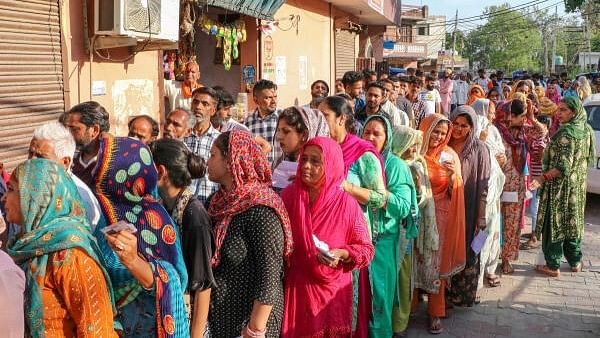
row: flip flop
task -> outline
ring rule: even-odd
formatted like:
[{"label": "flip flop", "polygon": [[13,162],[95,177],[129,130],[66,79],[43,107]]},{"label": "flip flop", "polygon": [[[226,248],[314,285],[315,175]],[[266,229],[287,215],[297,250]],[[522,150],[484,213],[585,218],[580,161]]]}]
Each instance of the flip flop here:
[{"label": "flip flop", "polygon": [[[428,330],[430,334],[440,334],[444,331],[441,321],[442,320],[438,317],[430,317],[429,322],[429,328]],[[437,324],[435,328],[434,326],[434,321],[438,321],[436,322]]]},{"label": "flip flop", "polygon": [[541,241],[536,241],[535,244],[533,244],[529,241],[522,243],[521,244],[519,247],[520,250],[530,250],[539,248],[541,244]]},{"label": "flip flop", "polygon": [[507,264],[503,264],[501,268],[503,274],[509,275],[514,273],[514,269],[510,263],[505,263]]},{"label": "flip flop", "polygon": [[572,267],[571,266],[571,271],[574,272],[581,272],[583,267],[583,263],[582,262],[578,262],[576,266]]},{"label": "flip flop", "polygon": [[553,270],[548,267],[549,266],[543,265],[537,265],[535,269],[538,272],[547,275],[551,277],[559,277],[560,275],[560,270]]},{"label": "flip flop", "polygon": [[489,287],[497,287],[501,286],[501,281],[499,276],[496,276],[492,277],[487,277],[487,282]]}]

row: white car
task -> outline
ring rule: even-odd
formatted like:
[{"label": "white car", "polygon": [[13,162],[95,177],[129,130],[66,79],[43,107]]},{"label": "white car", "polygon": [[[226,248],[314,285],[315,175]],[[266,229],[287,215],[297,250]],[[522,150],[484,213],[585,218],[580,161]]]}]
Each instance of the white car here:
[{"label": "white car", "polygon": [[600,194],[600,94],[594,94],[585,99],[583,104],[588,116],[588,122],[594,130],[596,141],[596,156],[594,166],[588,169],[587,186],[587,192],[596,194]]}]

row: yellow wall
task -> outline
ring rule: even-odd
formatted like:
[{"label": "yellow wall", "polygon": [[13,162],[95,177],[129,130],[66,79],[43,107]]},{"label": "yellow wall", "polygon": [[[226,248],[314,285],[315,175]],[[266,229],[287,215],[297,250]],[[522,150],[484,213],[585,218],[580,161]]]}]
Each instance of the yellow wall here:
[{"label": "yellow wall", "polygon": [[[94,55],[90,64],[90,55],[86,52],[84,42],[85,35],[83,23],[83,9],[81,0],[71,0],[62,2],[61,25],[63,40],[63,64],[65,68],[65,96],[66,110],[78,103],[90,100],[97,101],[106,108],[111,117],[111,131],[120,137],[126,135],[128,117],[132,115],[147,114],[160,121],[160,114],[162,101],[161,90],[163,73],[159,70],[163,54],[159,51],[146,51],[138,53],[135,57],[126,62],[112,61],[105,61]],[[93,81],[104,81],[106,85],[106,95],[92,96],[91,88]],[[111,50],[111,58],[117,59],[126,58],[129,54],[125,48]],[[93,23],[93,8],[88,8],[88,20],[90,28]],[[88,7],[93,6],[93,1],[88,1]]]},{"label": "yellow wall", "polygon": [[[261,73],[262,77],[276,82],[277,62],[278,57],[285,59],[285,84],[278,84],[279,108],[283,108],[296,104],[301,105],[310,102],[310,84],[316,80],[325,80],[332,87],[334,76],[334,60],[333,19],[330,14],[330,5],[324,1],[318,0],[289,0],[275,13],[275,19],[284,19],[292,15],[299,15],[300,19],[298,23],[298,34],[289,20],[281,20],[277,29],[271,36],[273,43],[272,59],[268,59],[268,54],[265,48],[266,34],[261,35]],[[306,73],[300,71],[300,57],[306,57]]]}]

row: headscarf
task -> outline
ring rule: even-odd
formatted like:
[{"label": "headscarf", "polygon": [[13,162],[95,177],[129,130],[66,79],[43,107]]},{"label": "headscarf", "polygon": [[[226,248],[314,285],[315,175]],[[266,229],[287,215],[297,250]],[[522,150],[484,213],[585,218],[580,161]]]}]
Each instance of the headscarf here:
[{"label": "headscarf", "polygon": [[488,99],[479,99],[470,104],[476,114],[477,118],[474,125],[475,135],[480,135],[481,131],[485,130],[489,122],[488,117],[490,110],[494,107],[494,103]]},{"label": "headscarf", "polygon": [[[520,173],[524,172],[527,156],[526,136],[522,127],[510,127],[511,115],[511,108],[512,100],[508,100],[499,105],[496,110],[496,120],[495,124],[501,134],[504,141],[511,147],[512,153],[512,160],[514,168]],[[511,129],[516,129],[518,129],[515,136],[511,131]]]},{"label": "headscarf", "polygon": [[486,91],[479,85],[474,85],[470,88],[469,92],[468,101],[467,99],[466,105],[471,105],[475,100],[480,99],[486,98]]},{"label": "headscarf", "polygon": [[276,212],[282,224],[284,237],[284,257],[287,258],[292,253],[293,243],[289,217],[281,199],[270,187],[272,180],[270,167],[265,156],[260,147],[248,132],[239,130],[231,130],[229,136],[229,154],[225,154],[227,158],[227,166],[233,178],[233,186],[228,192],[223,186],[213,195],[208,209],[208,213],[214,225],[216,246],[212,262],[213,266],[218,266],[221,258],[221,249],[232,219],[237,215],[246,211],[254,206],[261,205],[271,208]]},{"label": "headscarf", "polygon": [[518,80],[514,82],[510,92],[507,98],[505,99],[509,100],[512,100],[515,93],[517,93],[517,89],[523,80]]},{"label": "headscarf", "polygon": [[74,183],[60,166],[53,162],[45,159],[31,159],[19,165],[14,172],[18,182],[20,193],[20,204],[24,221],[22,225],[23,236],[13,239],[8,245],[8,252],[23,269],[27,279],[28,290],[25,301],[25,317],[29,331],[32,337],[45,337],[45,332],[42,293],[49,256],[54,252],[67,249],[80,248],[95,261],[104,273],[110,294],[111,303],[114,304],[112,290],[109,277],[104,268],[105,264],[100,255],[100,250],[94,238],[90,232],[84,209],[81,204],[81,199]]},{"label": "headscarf", "polygon": [[579,140],[583,140],[585,138],[590,138],[590,147],[588,150],[588,163],[593,166],[596,153],[595,135],[592,127],[587,122],[587,114],[580,100],[575,97],[567,97],[562,99],[562,102],[566,104],[571,110],[575,112],[575,116],[568,122],[561,124],[559,129],[553,137],[557,139],[563,135],[567,135],[572,138]]},{"label": "headscarf", "polygon": [[537,95],[538,101],[542,99],[541,98],[545,96],[545,90],[543,86],[536,86],[534,90],[535,94]]},{"label": "headscarf", "polygon": [[578,84],[579,82],[579,86],[577,89],[577,94],[578,94],[581,101],[583,101],[589,96],[592,94],[592,90],[588,80],[585,76],[580,76],[577,80]]},{"label": "headscarf", "polygon": [[543,115],[553,117],[557,109],[557,104],[554,103],[550,98],[546,97],[542,97],[541,101],[540,102],[540,115]]},{"label": "headscarf", "polygon": [[328,137],[330,134],[329,127],[325,118],[323,114],[318,110],[307,107],[296,107],[300,113],[304,123],[308,130],[308,140],[318,136]]},{"label": "headscarf", "polygon": [[[353,232],[362,231],[366,232],[366,222],[360,206],[354,198],[342,190],[341,185],[346,177],[343,155],[340,146],[331,138],[317,137],[308,141],[301,150],[301,155],[309,145],[318,147],[322,153],[324,174],[319,194],[311,204],[309,196],[309,189],[302,181],[301,166],[298,166],[295,181],[282,191],[282,199],[289,213],[295,246],[290,258],[290,265],[286,273],[286,283],[285,292],[286,308],[294,309],[298,311],[309,311],[316,316],[317,323],[312,326],[322,325],[327,329],[331,323],[325,323],[317,316],[323,309],[332,307],[342,309],[350,315],[352,307],[352,284],[348,269],[342,268],[333,269],[317,262],[318,251],[313,239],[313,235],[333,248],[347,248],[365,253],[366,258],[372,257],[374,252],[373,245],[356,248],[348,247],[348,242],[351,237],[356,237]],[[290,322],[287,318],[295,315],[285,312],[282,331],[284,335],[297,336],[314,332],[302,332],[302,323]],[[350,319],[342,315],[337,321],[338,325],[346,325]],[[343,282],[349,288],[340,289],[337,282]],[[301,297],[296,297],[296,288],[302,288]],[[364,266],[368,262],[357,260],[356,265]],[[315,283],[319,287],[312,287]]]},{"label": "headscarf", "polygon": [[459,155],[462,161],[473,153],[473,150],[478,139],[477,136],[476,130],[478,122],[478,117],[476,112],[472,107],[467,105],[463,105],[456,108],[451,112],[450,116],[450,120],[454,122],[459,116],[465,116],[470,122],[472,126],[472,130],[468,135],[462,150]]},{"label": "headscarf", "polygon": [[131,302],[143,291],[142,287],[120,261],[117,255],[109,246],[101,229],[108,225],[123,220],[133,224],[136,228],[138,252],[152,266],[155,287],[156,327],[158,337],[179,337],[189,332],[183,297],[183,292],[187,285],[187,273],[181,250],[179,234],[173,221],[165,209],[152,195],[156,189],[158,174],[149,149],[140,141],[131,138],[107,136],[100,139],[100,147],[96,172],[94,178],[96,195],[100,204],[103,216],[94,233],[106,260],[117,300],[117,306],[121,308]]},{"label": "headscarf", "polygon": [[[559,104],[561,99],[561,95],[557,84],[549,84],[545,96],[550,99],[553,103],[557,105]],[[549,91],[548,89],[552,86],[554,88],[554,92],[551,96]]]},{"label": "headscarf", "polygon": [[[456,153],[448,146],[452,132],[452,125],[449,124],[447,137],[434,149],[429,152],[429,143],[431,134],[438,124],[444,121],[450,122],[446,117],[440,114],[432,114],[424,119],[419,129],[424,133],[424,138],[421,153],[426,160],[433,193],[435,198],[447,198],[448,189],[451,183],[452,190],[447,218],[447,224],[445,229],[445,233],[440,233],[440,237],[444,239],[443,241],[444,245],[441,249],[440,278],[446,278],[459,272],[464,268],[466,261],[465,230],[465,213],[463,180],[461,174],[461,166],[460,159]],[[453,156],[456,172],[454,176],[454,181],[450,183],[450,177],[447,176],[446,169],[440,165],[439,161],[442,151],[448,153]],[[438,219],[437,222],[443,221]]]}]

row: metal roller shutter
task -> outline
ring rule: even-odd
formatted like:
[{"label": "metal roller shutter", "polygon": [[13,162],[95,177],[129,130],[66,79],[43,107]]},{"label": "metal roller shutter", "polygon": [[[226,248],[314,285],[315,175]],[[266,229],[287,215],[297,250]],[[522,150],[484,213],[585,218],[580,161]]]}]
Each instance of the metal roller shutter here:
[{"label": "metal roller shutter", "polygon": [[336,79],[341,78],[346,71],[355,71],[355,33],[345,30],[337,29],[335,33],[335,67]]},{"label": "metal roller shutter", "polygon": [[26,158],[30,139],[34,129],[44,123],[56,119],[65,109],[64,99],[59,7],[58,0],[30,0],[24,1],[0,0],[0,161],[10,170]]}]

